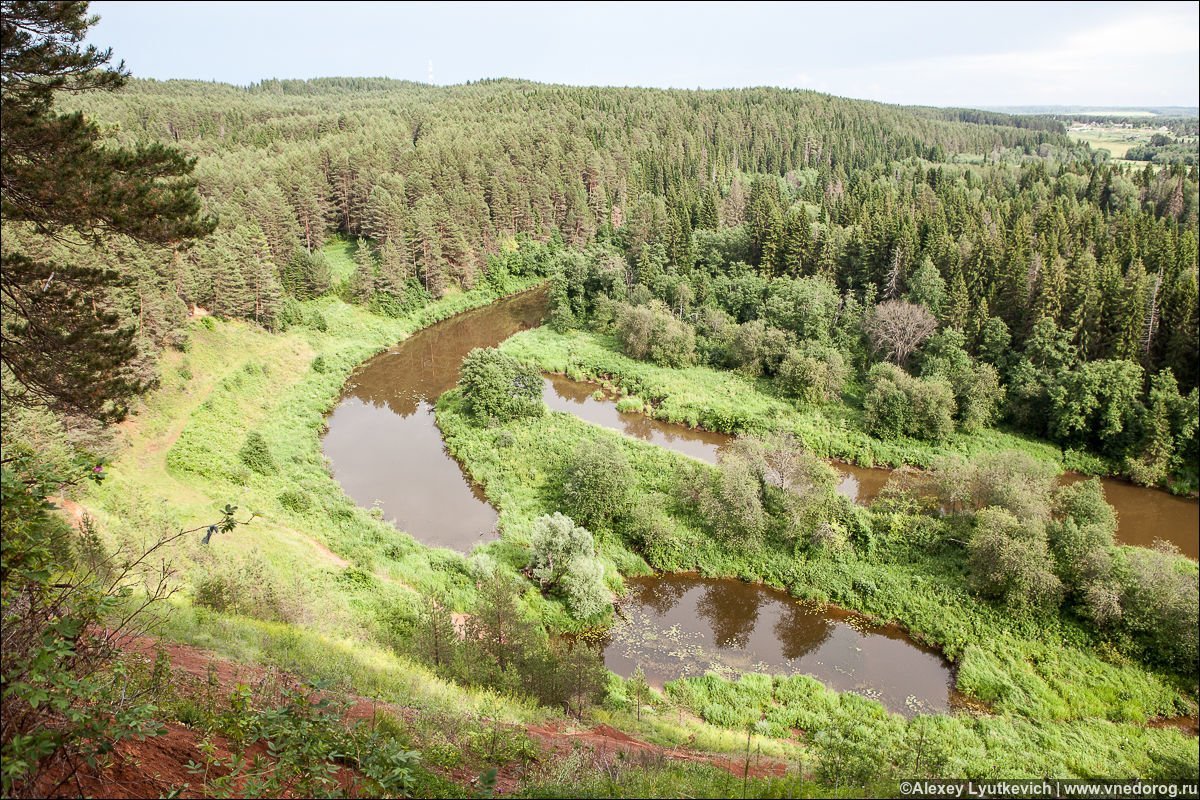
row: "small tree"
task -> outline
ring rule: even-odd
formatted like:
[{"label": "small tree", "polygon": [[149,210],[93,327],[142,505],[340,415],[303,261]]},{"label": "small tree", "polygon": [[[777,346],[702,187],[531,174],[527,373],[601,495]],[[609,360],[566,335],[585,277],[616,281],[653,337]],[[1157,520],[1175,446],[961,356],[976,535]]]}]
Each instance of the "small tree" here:
[{"label": "small tree", "polygon": [[414,629],[411,643],[414,653],[420,658],[440,670],[448,670],[454,666],[460,647],[460,640],[449,609],[441,599],[435,596],[429,596],[424,599]]},{"label": "small tree", "polygon": [[581,619],[597,615],[611,604],[611,597],[603,582],[604,572],[603,565],[595,556],[595,543],[590,531],[578,526],[568,517],[560,513],[540,517],[534,522],[531,543],[532,554],[530,568],[531,575],[539,581],[544,590],[558,590],[564,595],[574,615]]},{"label": "small tree", "polygon": [[832,346],[805,341],[798,347],[789,349],[778,369],[777,380],[783,391],[808,403],[819,403],[836,399],[840,395],[848,375],[848,369],[840,352]]},{"label": "small tree", "polygon": [[239,458],[247,467],[263,475],[268,475],[277,471],[277,466],[265,438],[256,431],[251,431],[239,452]]},{"label": "small tree", "polygon": [[532,553],[530,565],[531,574],[541,585],[544,590],[557,587],[574,561],[578,559],[589,559],[595,556],[595,546],[593,537],[589,531],[575,524],[571,518],[557,512],[551,515],[541,516],[534,521],[530,546]]},{"label": "small tree", "polygon": [[633,493],[631,487],[635,484],[636,476],[624,451],[618,443],[607,437],[579,443],[567,462],[562,485],[565,502],[573,517],[589,528],[596,530],[609,529],[614,521],[627,513],[632,503]]},{"label": "small tree", "polygon": [[1051,569],[1053,560],[1049,550],[1043,525],[1037,520],[1020,520],[1004,509],[987,508],[977,513],[974,532],[969,544],[971,573],[974,582],[981,593],[1015,607],[1057,606],[1062,592],[1062,583]]},{"label": "small tree", "polygon": [[877,306],[867,322],[866,331],[876,352],[881,353],[895,364],[904,366],[913,352],[937,329],[937,320],[929,310],[924,306],[900,300],[889,300]]},{"label": "small tree", "polygon": [[459,382],[467,408],[473,415],[482,419],[503,422],[522,417],[540,416],[546,410],[541,398],[542,378],[537,369],[493,348],[476,348],[463,360]]},{"label": "small tree", "polygon": [[302,248],[298,248],[283,268],[280,281],[287,292],[298,299],[305,300],[318,297],[329,291],[332,280],[330,269],[323,253],[316,251],[311,252]]},{"label": "small tree", "polygon": [[627,680],[627,686],[629,693],[636,705],[637,720],[641,721],[642,715],[642,705],[649,698],[650,692],[650,687],[646,679],[642,667],[639,665],[632,676]]},{"label": "small tree", "polygon": [[902,435],[932,440],[944,439],[954,431],[956,404],[952,388],[942,379],[916,379],[899,367],[891,364],[876,364],[867,375],[870,387],[864,400],[864,409],[868,430],[874,435],[884,438],[894,438]]}]

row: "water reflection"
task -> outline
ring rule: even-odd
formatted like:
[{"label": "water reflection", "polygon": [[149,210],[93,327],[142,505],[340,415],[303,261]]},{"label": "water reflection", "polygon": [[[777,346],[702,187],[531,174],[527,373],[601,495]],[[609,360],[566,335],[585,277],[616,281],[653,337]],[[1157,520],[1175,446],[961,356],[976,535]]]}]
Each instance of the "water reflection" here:
[{"label": "water reflection", "polygon": [[[543,396],[549,408],[569,413],[591,422],[710,463],[716,463],[723,448],[733,440],[731,436],[658,421],[644,414],[617,412],[615,399],[600,392],[595,384],[575,381],[561,375],[549,375],[545,381]],[[1117,542],[1150,548],[1158,538],[1171,542],[1187,557],[1195,559],[1200,555],[1200,505],[1196,500],[1176,497],[1165,492],[1112,479],[1103,479],[1106,499],[1117,510],[1119,522]],[[869,504],[875,500],[892,474],[888,468],[867,468],[834,461],[834,467],[843,474],[836,491],[860,504]],[[1063,483],[1080,480],[1084,477],[1067,472],[1062,478]]]},{"label": "water reflection", "polygon": [[661,575],[628,580],[630,591],[621,604],[623,619],[612,631],[604,652],[606,665],[618,674],[629,675],[640,666],[653,684],[710,671],[732,677],[745,671],[777,674],[806,673],[837,690],[857,692],[880,700],[888,709],[907,714],[948,710],[953,682],[950,666],[935,650],[918,645],[898,630],[868,626],[857,616],[835,609],[819,610],[766,587],[729,580],[707,579],[692,575]]},{"label": "water reflection", "polygon": [[679,452],[709,463],[716,463],[722,448],[733,440],[732,436],[659,421],[645,414],[617,411],[615,398],[600,392],[600,396],[595,396],[600,389],[594,384],[572,380],[562,375],[546,375],[542,396],[550,409],[571,414],[594,424],[622,432],[626,435]]},{"label": "water reflection", "polygon": [[405,341],[363,364],[349,379],[342,398],[328,419],[322,446],[334,476],[352,499],[361,506],[381,508],[384,517],[426,544],[467,551],[478,543],[494,537],[497,512],[487,503],[483,491],[466,476],[457,461],[447,453],[433,415],[433,403],[445,391],[456,385],[462,360],[475,347],[494,346],[515,332],[539,325],[546,311],[546,291],[536,290],[446,320],[419,331]]}]

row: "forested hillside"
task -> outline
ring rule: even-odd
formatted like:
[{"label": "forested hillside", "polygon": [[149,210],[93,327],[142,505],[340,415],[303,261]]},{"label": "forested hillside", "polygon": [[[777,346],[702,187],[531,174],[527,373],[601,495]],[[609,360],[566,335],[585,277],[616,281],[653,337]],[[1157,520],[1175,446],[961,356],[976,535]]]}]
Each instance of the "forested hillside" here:
[{"label": "forested hillside", "polygon": [[[568,87],[502,79],[444,87],[364,77],[230,84],[127,79],[104,52],[84,48],[88,4],[4,1],[3,442],[4,794],[101,796],[114,787],[169,796],[804,796],[893,795],[910,777],[1195,779],[1197,564],[1170,542],[1126,540],[1102,482],[1063,471],[1118,477],[1194,497],[1198,482],[1200,169],[1183,163],[1116,164],[1045,116],[888,105],[778,88],[705,91]],[[712,660],[681,631],[632,618],[638,581],[666,615],[685,592],[680,574],[710,586],[689,617],[728,616],[715,648],[775,628],[787,665]],[[932,691],[891,697],[842,662],[802,662],[848,630],[915,659]],[[372,492],[386,482],[429,501],[441,523],[474,502],[484,513],[451,540],[400,522]],[[621,672],[608,659],[633,620],[640,641],[692,653],[704,674]],[[629,426],[606,425],[550,404],[555,379]],[[338,434],[376,482],[356,495],[325,446]],[[661,421],[679,426],[663,438],[708,435],[711,459],[632,435]],[[895,467],[870,497],[842,491],[847,465]]]},{"label": "forested hillside", "polygon": [[[895,107],[804,92],[765,89],[703,92],[557,87],[502,80],[445,88],[366,78],[268,82],[245,88],[189,82],[133,82],[121,94],[69,97],[121,142],[165,141],[199,157],[196,174],[208,211],[222,221],[215,235],[171,257],[114,250],[124,264],[142,263],[136,288],[119,301],[149,346],[170,343],[188,304],[274,328],[288,324],[288,298],[316,297],[336,282],[317,251],[329,233],[365,238],[357,269],[341,289],[344,296],[382,313],[398,314],[453,288],[470,288],[488,271],[488,259],[516,235],[560,238],[568,247],[606,241],[625,262],[621,283],[643,286],[694,324],[701,306],[721,305],[735,325],[763,320],[767,330],[808,338],[765,310],[771,295],[798,291],[794,279],[813,279],[835,316],[888,300],[911,300],[932,312],[941,328],[961,333],[960,351],[995,368],[996,412],[984,416],[1081,452],[1096,451],[1117,471],[1154,484],[1170,476],[1194,486],[1194,401],[1185,398],[1197,384],[1197,168],[1116,167],[1067,139],[1057,121],[984,112]],[[783,351],[753,370],[775,373]]]}]

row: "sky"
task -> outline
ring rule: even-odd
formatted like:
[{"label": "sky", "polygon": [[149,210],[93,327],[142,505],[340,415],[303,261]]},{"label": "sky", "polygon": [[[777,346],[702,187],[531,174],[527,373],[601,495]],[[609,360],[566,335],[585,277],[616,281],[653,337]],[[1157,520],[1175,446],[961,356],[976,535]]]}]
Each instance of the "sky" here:
[{"label": "sky", "polygon": [[100,0],[90,7],[101,19],[87,41],[108,48],[138,77],[212,80],[242,85],[265,79],[340,76],[381,76],[447,85],[485,78],[508,77],[563,84],[711,88],[775,85],[902,104],[985,107],[1027,105],[1139,106],[1196,105],[1200,89],[1200,2],[946,3],[642,3],[124,2]]}]

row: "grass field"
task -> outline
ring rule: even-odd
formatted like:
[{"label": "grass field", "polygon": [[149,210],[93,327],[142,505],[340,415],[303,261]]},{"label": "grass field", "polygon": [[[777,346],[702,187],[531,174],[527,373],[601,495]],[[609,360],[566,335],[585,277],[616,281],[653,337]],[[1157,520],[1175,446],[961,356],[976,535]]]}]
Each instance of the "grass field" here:
[{"label": "grass field", "polygon": [[1091,127],[1086,128],[1072,127],[1067,131],[1071,139],[1088,143],[1094,149],[1107,149],[1114,159],[1124,159],[1128,150],[1135,145],[1148,143],[1157,129],[1152,127],[1141,128]]}]

